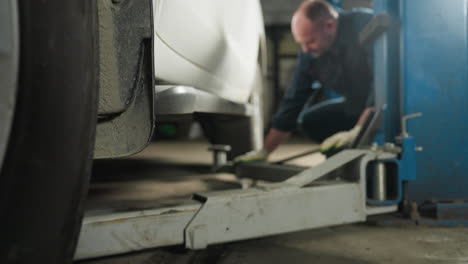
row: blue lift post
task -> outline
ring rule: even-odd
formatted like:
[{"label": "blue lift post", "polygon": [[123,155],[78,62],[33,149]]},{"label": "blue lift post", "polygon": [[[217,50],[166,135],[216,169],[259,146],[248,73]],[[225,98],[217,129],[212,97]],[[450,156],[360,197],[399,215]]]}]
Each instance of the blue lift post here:
[{"label": "blue lift post", "polygon": [[[468,128],[468,88],[468,20],[467,16],[468,0],[441,1],[437,0],[374,0],[375,14],[384,13],[390,14],[395,25],[375,42],[375,72],[376,106],[385,109],[382,131],[379,137],[380,142],[396,142],[395,137],[402,131],[400,117],[420,112],[424,115],[407,123],[408,138],[402,139],[402,159],[398,162],[400,166],[400,181],[410,181],[408,185],[408,197],[411,201],[420,202],[437,199],[447,201],[458,199],[458,206],[448,206],[454,210],[467,210],[466,202],[462,202],[468,197],[468,139],[466,135]],[[422,146],[423,152],[414,153],[416,146]],[[435,208],[446,208],[437,204]]]}]

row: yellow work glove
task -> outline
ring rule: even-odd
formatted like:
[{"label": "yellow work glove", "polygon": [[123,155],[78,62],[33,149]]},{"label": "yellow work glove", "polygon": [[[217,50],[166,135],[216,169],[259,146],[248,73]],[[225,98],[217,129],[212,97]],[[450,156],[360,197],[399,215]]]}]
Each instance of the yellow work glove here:
[{"label": "yellow work glove", "polygon": [[260,150],[254,150],[246,153],[235,158],[234,157],[234,162],[238,163],[239,162],[249,162],[266,161],[267,158],[269,154],[266,150],[262,149]]},{"label": "yellow work glove", "polygon": [[341,148],[347,146],[348,146],[356,139],[358,135],[361,130],[361,126],[360,125],[356,125],[352,130],[339,132],[331,136],[324,141],[323,142],[320,147],[321,152],[326,152],[333,148]]}]

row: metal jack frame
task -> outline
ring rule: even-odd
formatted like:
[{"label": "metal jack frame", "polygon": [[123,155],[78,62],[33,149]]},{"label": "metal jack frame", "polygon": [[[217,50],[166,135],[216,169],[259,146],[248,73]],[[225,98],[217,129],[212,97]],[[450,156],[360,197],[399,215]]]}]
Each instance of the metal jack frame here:
[{"label": "metal jack frame", "polygon": [[[398,211],[398,204],[402,199],[402,183],[415,178],[415,146],[414,139],[403,134],[401,147],[394,144],[365,150],[360,148],[370,145],[374,138],[376,131],[380,130],[380,114],[376,114],[370,121],[368,128],[364,131],[352,149],[339,152],[318,166],[306,169],[270,164],[240,167],[238,174],[243,177],[261,178],[266,181],[249,189],[200,193],[194,194],[192,199],[188,204],[151,210],[142,210],[131,212],[113,212],[85,217],[76,252],[75,260],[100,257],[165,246],[182,245],[190,249],[203,249],[212,244],[243,240],[309,229],[340,225],[365,221],[368,216]],[[372,42],[388,29],[390,21],[388,16],[382,15],[375,18],[360,36],[363,43]],[[387,179],[392,179],[393,190],[387,191]],[[224,159],[219,159],[216,169],[224,163]],[[367,193],[368,185],[373,186],[372,193]],[[377,109],[382,108],[383,104],[378,100]]]},{"label": "metal jack frame", "polygon": [[75,257],[76,260],[106,256],[163,246],[182,245],[190,249],[205,249],[208,245],[274,235],[303,230],[365,221],[367,216],[398,211],[396,205],[374,206],[367,205],[366,178],[369,164],[374,161],[394,159],[396,155],[378,150],[346,150],[337,154],[318,166],[306,169],[281,182],[267,182],[249,189],[200,193],[194,194],[191,202],[186,205],[150,210],[99,215],[85,217]]}]

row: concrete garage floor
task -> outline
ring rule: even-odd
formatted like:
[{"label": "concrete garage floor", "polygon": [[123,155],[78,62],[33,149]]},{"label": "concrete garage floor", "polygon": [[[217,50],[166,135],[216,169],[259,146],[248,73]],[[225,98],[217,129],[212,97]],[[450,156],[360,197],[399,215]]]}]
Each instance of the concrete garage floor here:
[{"label": "concrete garage floor", "polygon": [[[225,173],[211,173],[212,153],[208,151],[209,144],[201,140],[197,141],[169,141],[157,142],[150,145],[142,152],[136,155],[120,159],[96,161],[94,165],[93,180],[90,189],[87,207],[90,211],[113,209],[118,210],[124,210],[136,207],[140,209],[180,204],[186,202],[194,192],[201,192],[212,190],[236,189],[242,187],[233,174]],[[271,155],[270,160],[279,160],[306,151],[317,148],[316,145],[299,140],[292,140],[291,143],[280,147],[278,151]],[[325,159],[320,153],[302,158],[286,163],[305,167],[318,164]]]},{"label": "concrete garage floor", "polygon": [[[188,251],[180,247],[162,248],[96,260],[81,261],[86,264],[101,264],[216,263],[230,264],[239,263],[318,263],[342,264],[375,263],[468,263],[468,228],[433,228],[413,226],[393,227],[382,227],[360,224],[306,231],[247,241],[212,246],[202,251]],[[141,209],[186,203],[193,192],[239,188],[240,184],[233,175],[227,173],[217,174],[210,172],[211,153],[207,152],[208,144],[202,141],[172,142],[152,143],[144,152],[132,157],[110,161],[101,161],[96,163],[88,203],[88,214],[111,208],[115,210]],[[302,140],[293,140],[290,144],[284,145],[270,159],[277,160],[290,155],[315,148],[313,144],[307,143]],[[292,161],[295,165],[317,164],[324,158],[319,154]]]}]

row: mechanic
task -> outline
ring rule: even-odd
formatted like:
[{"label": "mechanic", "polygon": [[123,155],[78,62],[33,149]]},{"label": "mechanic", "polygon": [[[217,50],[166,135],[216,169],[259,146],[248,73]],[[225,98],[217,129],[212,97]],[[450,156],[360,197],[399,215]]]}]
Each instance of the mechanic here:
[{"label": "mechanic", "polygon": [[292,33],[296,42],[301,45],[301,51],[298,56],[298,60],[291,86],[283,97],[278,110],[272,120],[272,126],[266,137],[263,149],[252,151],[236,158],[235,161],[244,162],[266,160],[269,154],[281,144],[287,141],[293,131],[297,128],[304,134],[311,139],[322,143],[320,147],[322,152],[335,148],[339,148],[351,144],[358,135],[371,110],[373,102],[373,96],[371,90],[373,79],[373,74],[371,64],[371,48],[359,44],[359,33],[373,17],[371,10],[359,9],[347,12],[339,12],[324,0],[310,0],[302,3],[293,15],[291,25]]}]

